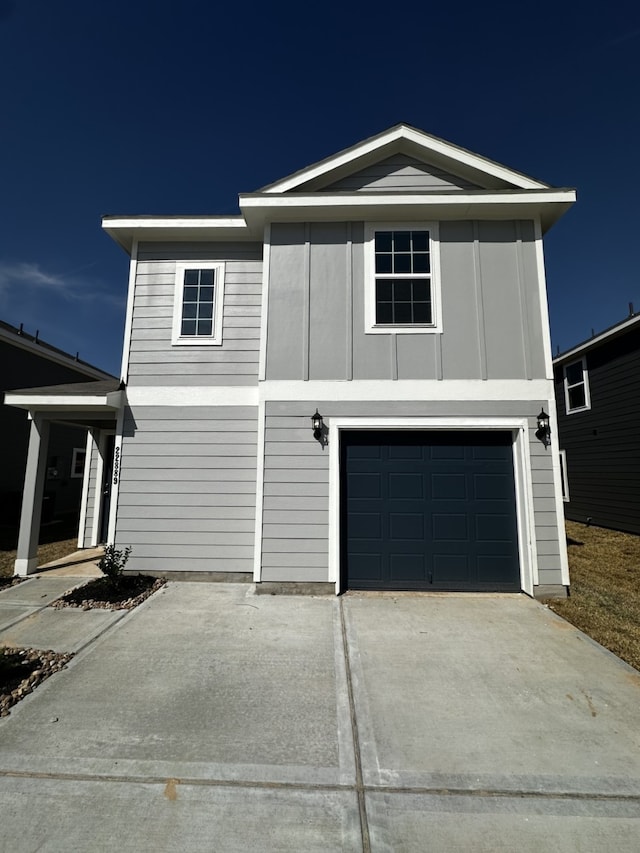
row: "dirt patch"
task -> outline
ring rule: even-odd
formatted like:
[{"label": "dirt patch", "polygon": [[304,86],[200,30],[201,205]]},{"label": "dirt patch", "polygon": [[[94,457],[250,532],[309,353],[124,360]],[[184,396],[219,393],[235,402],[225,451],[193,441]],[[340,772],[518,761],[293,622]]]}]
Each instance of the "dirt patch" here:
[{"label": "dirt patch", "polygon": [[20,649],[8,647],[0,649],[0,717],[6,717],[10,712],[10,708],[33,691],[37,686],[54,673],[64,668],[73,655],[68,653],[62,654],[50,650]]},{"label": "dirt patch", "polygon": [[[77,537],[74,537],[51,542],[46,542],[40,545],[37,552],[38,562],[38,566],[63,558],[77,551]],[[17,551],[14,547],[10,549],[0,550],[0,578],[10,578],[13,574]]]},{"label": "dirt patch", "polygon": [[68,607],[74,607],[86,610],[92,609],[131,610],[167,583],[165,579],[147,575],[139,574],[128,576],[122,576],[116,585],[112,584],[107,578],[98,578],[68,593],[59,599],[53,602],[50,606],[56,609]]},{"label": "dirt patch", "polygon": [[635,668],[640,670],[640,536],[596,527],[589,527],[573,522],[567,522],[566,526],[571,584],[571,596],[567,599],[546,601],[550,608]]}]

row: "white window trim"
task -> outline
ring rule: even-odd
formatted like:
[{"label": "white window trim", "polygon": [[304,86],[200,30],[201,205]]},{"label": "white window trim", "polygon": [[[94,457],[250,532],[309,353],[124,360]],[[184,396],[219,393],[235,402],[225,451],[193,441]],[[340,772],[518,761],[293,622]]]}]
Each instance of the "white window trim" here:
[{"label": "white window trim", "polygon": [[565,450],[559,450],[560,464],[561,481],[562,491],[562,498],[564,502],[570,502],[568,474],[567,469],[567,459]]},{"label": "white window trim", "polygon": [[[584,356],[567,363],[563,366],[564,382],[565,406],[566,414],[568,415],[589,410],[591,407],[588,371],[585,357]],[[570,408],[569,389],[567,374],[567,369],[579,363],[581,364],[585,396],[585,405],[580,407]]]},{"label": "white window trim", "polygon": [[[70,472],[70,478],[82,478],[84,475],[84,471],[86,460],[86,448],[73,448]],[[76,468],[77,458],[79,454],[85,454],[85,459],[82,466],[83,470],[77,473],[76,472]]]},{"label": "white window trim", "polygon": [[[172,345],[187,346],[222,346],[222,329],[224,294],[225,272],[225,264],[218,261],[201,260],[192,262],[177,262],[176,267],[174,290],[174,306],[172,336]],[[213,334],[209,336],[181,336],[182,308],[182,300],[184,277],[184,272],[190,269],[215,269],[214,301]]]},{"label": "white window trim", "polygon": [[[433,334],[442,332],[442,314],[440,276],[439,222],[367,222],[365,226],[365,258],[364,262],[365,284],[365,334]],[[431,271],[430,276],[433,319],[433,323],[429,325],[376,325],[375,277],[375,232],[380,231],[398,231],[400,230],[429,230],[430,246],[430,261]]]}]

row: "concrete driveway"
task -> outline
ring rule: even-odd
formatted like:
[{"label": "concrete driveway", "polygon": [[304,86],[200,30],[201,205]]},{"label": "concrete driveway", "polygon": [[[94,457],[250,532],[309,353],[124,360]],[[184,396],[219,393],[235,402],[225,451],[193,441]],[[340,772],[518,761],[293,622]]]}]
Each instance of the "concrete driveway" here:
[{"label": "concrete driveway", "polygon": [[523,596],[346,595],[341,598],[256,596],[247,585],[172,583],[137,610],[97,629],[95,640],[74,646],[81,649],[67,669],[51,678],[0,722],[0,851],[305,851],[563,851],[638,851],[640,835],[640,676],[538,603]]}]

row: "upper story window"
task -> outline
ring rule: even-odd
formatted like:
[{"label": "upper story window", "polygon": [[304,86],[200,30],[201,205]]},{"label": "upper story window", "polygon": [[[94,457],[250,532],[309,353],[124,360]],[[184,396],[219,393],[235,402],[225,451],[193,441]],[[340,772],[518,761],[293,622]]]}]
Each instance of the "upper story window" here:
[{"label": "upper story window", "polygon": [[590,399],[588,377],[586,362],[585,357],[564,366],[564,383],[566,412],[571,413],[590,409]]},{"label": "upper story window", "polygon": [[220,263],[199,262],[177,263],[176,271],[172,344],[196,345],[211,344],[218,345],[222,344],[222,315],[224,292],[224,264]]},{"label": "upper story window", "polygon": [[369,333],[429,333],[441,331],[438,277],[439,258],[436,223],[397,224],[389,225],[370,224],[367,228],[366,241],[365,331]]}]

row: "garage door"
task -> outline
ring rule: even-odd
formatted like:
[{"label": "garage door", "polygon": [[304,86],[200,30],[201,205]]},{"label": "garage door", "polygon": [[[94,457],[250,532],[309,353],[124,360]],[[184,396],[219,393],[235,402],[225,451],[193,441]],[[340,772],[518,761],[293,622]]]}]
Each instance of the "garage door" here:
[{"label": "garage door", "polygon": [[482,591],[520,591],[512,438],[510,432],[344,431],[341,444],[341,560],[343,589],[420,589]]}]

